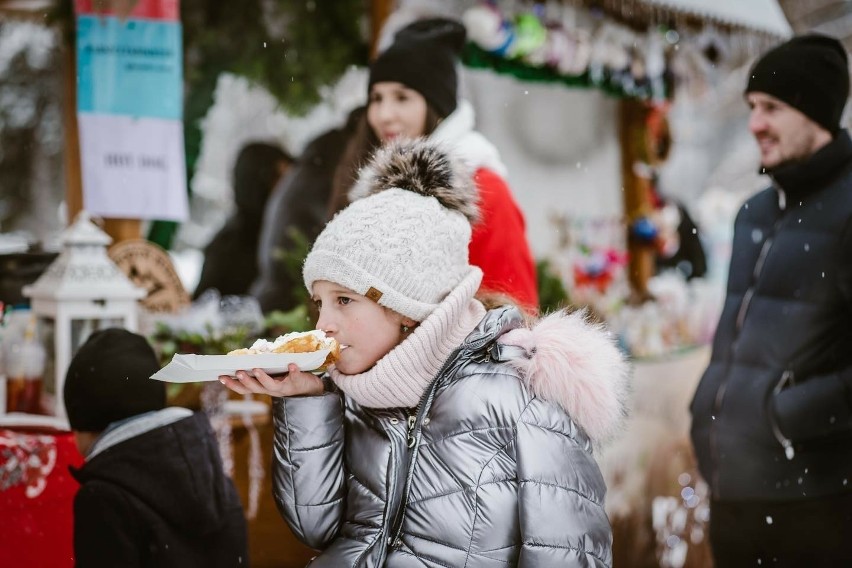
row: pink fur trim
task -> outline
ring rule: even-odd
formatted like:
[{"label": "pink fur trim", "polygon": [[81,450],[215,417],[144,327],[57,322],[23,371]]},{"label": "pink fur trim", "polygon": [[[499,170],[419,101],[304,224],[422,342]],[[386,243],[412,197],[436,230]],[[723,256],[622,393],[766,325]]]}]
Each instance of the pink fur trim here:
[{"label": "pink fur trim", "polygon": [[517,329],[503,335],[498,342],[523,348],[529,357],[508,361],[521,372],[533,393],[541,398],[559,403],[595,442],[599,443],[611,438],[616,432],[623,418],[627,391],[628,366],[622,354],[602,327],[588,323],[583,312],[568,313],[561,311],[547,316],[531,329]]}]

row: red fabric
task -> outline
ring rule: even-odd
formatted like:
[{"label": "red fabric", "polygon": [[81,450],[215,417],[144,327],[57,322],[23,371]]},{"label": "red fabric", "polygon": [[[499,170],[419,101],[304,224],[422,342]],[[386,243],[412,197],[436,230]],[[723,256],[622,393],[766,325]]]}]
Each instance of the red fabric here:
[{"label": "red fabric", "polygon": [[[179,0],[138,0],[134,5],[128,17],[130,18],[164,20],[169,21],[175,21],[179,20]],[[114,15],[115,11],[108,4],[104,5],[98,3],[97,8],[94,0],[75,0],[75,11],[77,15]]]},{"label": "red fabric", "polygon": [[0,429],[0,524],[0,557],[18,568],[73,567],[73,500],[79,485],[71,476],[67,466],[80,466],[83,462],[70,432],[46,432]]},{"label": "red fabric", "polygon": [[475,174],[475,181],[479,191],[481,220],[474,228],[469,250],[471,264],[480,267],[484,274],[481,291],[507,294],[528,312],[535,314],[538,310],[538,296],[536,272],[532,254],[526,237],[524,217],[504,180],[494,172],[486,168],[479,168]]}]

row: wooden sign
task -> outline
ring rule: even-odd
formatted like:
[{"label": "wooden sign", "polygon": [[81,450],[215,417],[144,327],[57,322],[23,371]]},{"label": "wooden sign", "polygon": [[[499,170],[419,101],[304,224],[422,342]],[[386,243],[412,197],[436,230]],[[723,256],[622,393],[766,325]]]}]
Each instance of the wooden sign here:
[{"label": "wooden sign", "polygon": [[160,247],[144,239],[138,239],[118,243],[109,249],[108,255],[134,284],[145,289],[148,295],[139,301],[149,312],[174,313],[190,304],[191,300],[180,279],[168,254]]}]

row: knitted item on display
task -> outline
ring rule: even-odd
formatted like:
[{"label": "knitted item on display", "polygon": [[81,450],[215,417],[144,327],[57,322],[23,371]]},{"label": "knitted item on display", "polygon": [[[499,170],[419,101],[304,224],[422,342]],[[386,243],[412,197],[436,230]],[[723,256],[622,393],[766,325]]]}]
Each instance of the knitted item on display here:
[{"label": "knitted item on display", "polygon": [[442,117],[447,117],[457,106],[457,80],[456,65],[465,43],[466,33],[464,26],[459,22],[443,18],[432,18],[417,21],[400,30],[394,37],[394,43],[380,54],[371,65],[368,91],[377,82],[398,82],[420,93],[434,110]]},{"label": "knitted item on display", "polygon": [[426,389],[436,377],[441,367],[450,355],[474,329],[486,314],[485,307],[474,297],[483,276],[479,268],[471,267],[471,271],[433,312],[401,343],[382,358],[369,371],[356,375],[344,375],[332,367],[330,373],[335,384],[362,407],[378,408],[416,407]]},{"label": "knitted item on display", "polygon": [[845,49],[839,41],[831,37],[818,34],[810,34],[795,37],[764,54],[752,68],[745,92],[762,92],[777,98],[795,108],[833,134],[840,128],[840,121],[850,88],[848,57]]},{"label": "knitted item on display", "polygon": [[468,245],[471,235],[471,221],[477,217],[477,191],[470,174],[460,162],[455,161],[435,143],[422,139],[391,144],[378,151],[371,164],[364,168],[352,193],[353,203],[336,215],[327,225],[316,241],[303,266],[304,283],[310,293],[317,280],[330,281],[372,299],[381,305],[419,322],[425,320],[460,282],[475,269],[468,263]]}]

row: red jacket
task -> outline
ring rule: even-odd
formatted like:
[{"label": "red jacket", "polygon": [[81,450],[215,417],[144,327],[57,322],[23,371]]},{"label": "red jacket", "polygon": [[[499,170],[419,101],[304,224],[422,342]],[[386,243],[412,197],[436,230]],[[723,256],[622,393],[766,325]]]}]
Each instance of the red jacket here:
[{"label": "red jacket", "polygon": [[474,227],[469,249],[470,263],[481,268],[484,274],[480,291],[507,294],[529,313],[538,313],[538,296],[535,264],[526,238],[524,217],[504,179],[488,168],[478,168],[474,177],[479,193],[481,219]]}]

